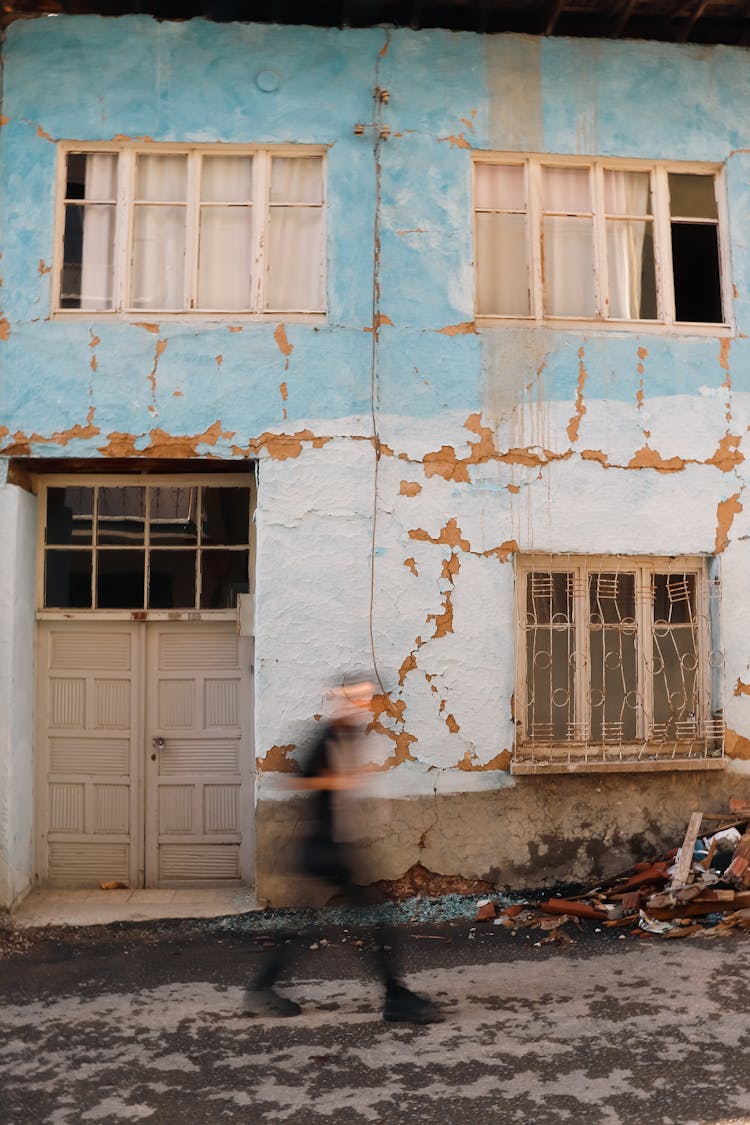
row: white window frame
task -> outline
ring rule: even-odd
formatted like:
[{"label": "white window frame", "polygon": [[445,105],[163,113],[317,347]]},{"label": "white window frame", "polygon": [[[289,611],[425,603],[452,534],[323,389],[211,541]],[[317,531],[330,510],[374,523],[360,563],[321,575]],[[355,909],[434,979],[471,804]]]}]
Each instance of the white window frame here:
[{"label": "white window frame", "polygon": [[[257,480],[255,472],[241,473],[183,474],[60,474],[39,476],[34,482],[37,500],[36,613],[37,620],[57,619],[116,620],[234,620],[239,620],[241,602],[235,607],[220,609],[195,608],[179,609],[112,609],[80,607],[45,608],[45,574],[47,489],[71,487],[117,487],[138,486],[191,488],[200,486],[217,487],[239,487],[250,489],[249,544],[236,545],[224,549],[248,550],[250,599],[254,598],[256,559],[255,515],[257,508]],[[150,543],[147,526],[144,542],[146,581],[148,574]],[[92,544],[78,549],[96,552],[97,547],[93,533]]]},{"label": "white window frame", "polygon": [[[716,645],[716,609],[710,605],[721,589],[715,560],[693,556],[622,556],[538,554],[516,557],[516,676],[514,714],[516,737],[511,769],[512,773],[619,772],[720,769],[724,767],[724,726],[721,707],[723,658]],[[642,704],[636,716],[637,734],[636,741],[608,743],[588,740],[588,695],[591,683],[589,608],[589,576],[601,573],[635,573],[635,644],[638,692]],[[527,578],[533,572],[573,573],[572,604],[575,639],[573,658],[576,728],[566,740],[535,740],[528,731],[527,636],[532,630],[527,621]],[[699,712],[696,717],[696,731],[692,736],[660,737],[653,732],[653,620],[648,592],[653,573],[695,574],[696,600]]]},{"label": "white window frame", "polygon": [[[669,331],[682,334],[729,336],[734,332],[725,168],[718,163],[665,161],[542,154],[475,152],[472,156],[472,182],[475,291],[475,318],[479,326],[537,324],[563,329],[602,328],[642,333]],[[588,169],[592,182],[594,275],[597,314],[592,317],[554,317],[545,313],[542,250],[542,226],[543,220],[541,170],[543,166]],[[519,166],[524,168],[527,198],[527,247],[529,268],[530,314],[526,316],[480,313],[478,309],[477,253],[478,249],[477,214],[505,209],[477,208],[476,167],[481,164]],[[608,306],[604,188],[604,170],[651,173],[657,304],[657,318],[653,320],[619,319],[605,315]],[[707,323],[676,321],[671,257],[668,177],[669,173],[713,175],[717,205],[718,251],[723,321]]]},{"label": "white window frame", "polygon": [[[327,190],[326,147],[301,144],[266,145],[151,143],[146,144],[73,141],[59,141],[56,180],[56,191],[52,315],[56,319],[113,319],[137,322],[194,320],[248,321],[325,323],[327,316]],[[253,158],[253,256],[255,277],[252,309],[202,309],[194,306],[197,298],[200,195],[200,158],[202,154],[217,156],[247,156]],[[188,157],[188,186],[186,206],[186,291],[192,306],[180,310],[135,308],[130,304],[136,161],[139,155],[183,155]],[[267,244],[271,159],[275,156],[322,158],[322,181],[321,290],[324,308],[296,310],[266,308]],[[118,157],[115,233],[113,309],[72,309],[60,307],[61,295],[65,222],[67,157],[71,154],[112,154]]]}]

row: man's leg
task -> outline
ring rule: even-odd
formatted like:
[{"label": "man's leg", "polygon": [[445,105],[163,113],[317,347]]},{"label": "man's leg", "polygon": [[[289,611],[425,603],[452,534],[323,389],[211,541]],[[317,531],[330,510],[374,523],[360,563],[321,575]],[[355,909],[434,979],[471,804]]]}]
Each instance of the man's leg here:
[{"label": "man's leg", "polygon": [[246,988],[241,1002],[240,1013],[246,1015],[266,1015],[282,1017],[290,1017],[300,1014],[302,1009],[297,1003],[277,993],[273,987],[289,961],[284,945],[281,945],[268,956],[259,970]]}]

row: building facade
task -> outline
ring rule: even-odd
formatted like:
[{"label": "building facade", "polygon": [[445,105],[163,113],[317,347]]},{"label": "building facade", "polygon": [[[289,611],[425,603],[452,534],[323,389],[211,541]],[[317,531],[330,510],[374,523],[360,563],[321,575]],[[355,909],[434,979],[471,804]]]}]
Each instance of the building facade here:
[{"label": "building facade", "polygon": [[746,49],[376,28],[352,30],[66,16],[16,21],[6,30],[0,159],[2,235],[0,373],[0,906],[11,907],[33,886],[256,884],[260,899],[276,904],[302,901],[285,861],[305,806],[292,781],[337,675],[358,668],[375,677],[379,692],[364,755],[370,779],[354,835],[373,879],[398,879],[413,867],[520,888],[617,869],[680,835],[692,808],[718,809],[750,791],[750,603],[745,590],[749,346],[750,86]]}]

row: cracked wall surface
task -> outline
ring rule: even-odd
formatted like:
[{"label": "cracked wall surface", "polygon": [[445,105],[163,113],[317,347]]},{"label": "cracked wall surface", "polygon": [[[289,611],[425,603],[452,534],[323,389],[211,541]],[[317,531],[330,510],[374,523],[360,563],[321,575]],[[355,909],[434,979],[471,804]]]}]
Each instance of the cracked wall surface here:
[{"label": "cracked wall surface", "polygon": [[[372,29],[358,31],[61,16],[14,23],[7,31],[0,165],[2,224],[0,307],[0,457],[93,459],[104,472],[111,458],[258,461],[255,719],[259,803],[288,804],[272,780],[293,773],[326,703],[325,687],[341,668],[375,669],[381,688],[365,751],[371,773],[392,773],[395,798],[430,803],[438,779],[456,794],[501,793],[525,810],[527,845],[538,828],[530,781],[508,774],[514,734],[514,557],[520,552],[719,555],[722,581],[721,624],[729,764],[722,785],[733,792],[750,784],[750,697],[734,685],[750,682],[747,463],[750,422],[750,258],[745,237],[750,200],[750,79],[744,49]],[[325,145],[327,166],[327,317],[319,323],[153,317],[130,322],[100,315],[52,318],[56,141],[150,140]],[[487,149],[716,162],[726,169],[733,299],[731,334],[479,325],[474,320],[471,151]],[[615,801],[591,782],[592,823],[560,823],[572,840],[625,827],[637,803],[635,783]],[[448,845],[433,855],[438,865],[489,869]],[[416,816],[400,837],[409,863],[422,830]],[[484,797],[474,834],[492,836],[490,798]],[[255,75],[270,68],[281,78],[277,90],[263,92]],[[443,817],[445,841],[466,829]],[[388,90],[387,103],[373,103],[374,86]],[[107,82],[90,91],[104,60]]]}]

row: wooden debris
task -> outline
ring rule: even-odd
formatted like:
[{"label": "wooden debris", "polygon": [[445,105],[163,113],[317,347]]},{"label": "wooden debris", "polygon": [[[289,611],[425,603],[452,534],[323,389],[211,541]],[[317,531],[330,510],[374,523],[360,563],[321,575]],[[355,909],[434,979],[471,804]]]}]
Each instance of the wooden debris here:
[{"label": "wooden debris", "polygon": [[693,855],[695,846],[700,830],[703,818],[703,812],[692,812],[677,863],[670,885],[671,889],[682,887],[687,883],[693,863]]}]

